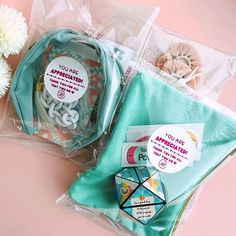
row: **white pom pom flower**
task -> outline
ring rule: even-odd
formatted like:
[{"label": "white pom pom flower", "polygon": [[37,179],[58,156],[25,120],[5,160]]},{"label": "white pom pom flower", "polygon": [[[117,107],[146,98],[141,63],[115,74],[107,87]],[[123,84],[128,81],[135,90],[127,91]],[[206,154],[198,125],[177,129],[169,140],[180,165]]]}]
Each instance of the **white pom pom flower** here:
[{"label": "white pom pom flower", "polygon": [[26,42],[28,36],[27,31],[27,26],[24,18],[21,12],[17,12],[14,8],[10,8],[2,4],[0,4],[0,56],[3,55],[7,57],[11,54],[13,55],[18,54],[24,46]]},{"label": "white pom pom flower", "polygon": [[12,76],[10,67],[7,63],[5,59],[1,58],[0,59],[0,98],[2,98],[6,93],[10,86],[11,76]]}]

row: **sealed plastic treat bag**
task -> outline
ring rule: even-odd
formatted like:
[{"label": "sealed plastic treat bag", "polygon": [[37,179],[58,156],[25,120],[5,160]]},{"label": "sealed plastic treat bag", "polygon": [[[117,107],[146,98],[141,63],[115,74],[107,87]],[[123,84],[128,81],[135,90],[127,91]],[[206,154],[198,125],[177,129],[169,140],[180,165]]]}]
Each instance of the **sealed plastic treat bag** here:
[{"label": "sealed plastic treat bag", "polygon": [[232,78],[235,73],[236,65],[236,57],[228,55],[222,52],[170,31],[164,28],[157,27],[153,27],[143,55],[143,66],[150,69],[150,66],[154,72],[161,75],[165,82],[183,91],[193,92],[197,91],[217,101],[217,99],[223,86],[228,79]]},{"label": "sealed plastic treat bag", "polygon": [[[138,60],[151,27],[151,25],[158,13],[158,9],[153,10],[133,8],[114,1],[75,1],[52,0],[50,1],[34,1],[30,35],[31,41],[30,48],[21,61],[15,73],[11,91],[11,99],[14,106],[9,105],[7,121],[11,121],[27,135],[26,141],[31,140],[40,145],[46,143],[52,145],[52,149],[56,149],[55,154],[65,157],[76,157],[82,148],[89,147],[85,152],[97,153],[95,146],[100,137],[105,134],[110,125],[125,84],[126,77],[130,77],[129,64],[134,60]],[[9,125],[5,125],[5,136],[10,138],[19,137],[19,132],[9,131]],[[129,22],[124,25],[124,19]]]},{"label": "sealed plastic treat bag", "polygon": [[236,120],[225,112],[225,114],[207,105],[180,92],[162,81],[161,78],[139,72],[131,82],[125,95],[117,122],[110,139],[96,166],[79,175],[69,188],[68,193],[61,198],[59,202],[68,207],[82,214],[88,215],[90,219],[97,219],[99,223],[103,222],[108,228],[113,230],[118,234],[147,236],[152,235],[168,236],[174,234],[184,212],[201,183],[211,174],[236,150]]}]

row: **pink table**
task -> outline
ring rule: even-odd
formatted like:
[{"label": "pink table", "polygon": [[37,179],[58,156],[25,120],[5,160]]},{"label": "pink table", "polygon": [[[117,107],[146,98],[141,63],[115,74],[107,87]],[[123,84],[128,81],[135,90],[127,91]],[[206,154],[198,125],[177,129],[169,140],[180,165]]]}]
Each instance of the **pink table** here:
[{"label": "pink table", "polygon": [[[56,159],[31,149],[0,141],[0,187],[1,191],[0,200],[0,235],[5,236],[40,236],[55,235],[59,236],[98,235],[108,236],[114,234],[105,230],[82,217],[74,215],[55,204],[55,200],[64,192],[69,184],[75,176],[78,168],[74,163]],[[236,29],[235,25],[236,19],[236,2],[233,0],[180,0],[176,1],[166,0],[139,0],[139,4],[154,6],[159,5],[162,9],[158,22],[163,26],[230,53],[236,54]],[[235,222],[236,202],[236,190],[234,181],[236,178],[236,161],[234,158],[206,184],[188,221],[177,234],[180,236],[197,236],[201,235],[218,236],[229,236],[236,235]],[[235,95],[236,81],[236,77],[233,80],[229,81],[219,101],[236,111],[236,99]],[[24,12],[24,14],[28,19],[31,3],[29,0],[1,0],[1,3],[5,3],[14,7]],[[17,63],[18,57],[10,58],[13,64]],[[130,0],[129,2],[137,3],[137,0]]]}]

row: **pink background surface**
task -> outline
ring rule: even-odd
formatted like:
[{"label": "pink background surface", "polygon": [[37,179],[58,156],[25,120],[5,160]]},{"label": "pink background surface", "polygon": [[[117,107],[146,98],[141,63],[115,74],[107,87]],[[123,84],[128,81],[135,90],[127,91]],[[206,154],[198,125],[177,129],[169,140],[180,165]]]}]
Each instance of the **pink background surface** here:
[{"label": "pink background surface", "polygon": [[[55,235],[59,236],[98,235],[108,236],[114,234],[103,229],[95,224],[80,216],[75,215],[56,205],[55,201],[66,189],[77,173],[78,168],[74,163],[57,159],[29,149],[1,141],[0,142],[0,187],[1,191],[0,198],[0,236],[40,236]],[[130,2],[151,6],[160,6],[162,10],[158,20],[159,24],[173,30],[222,50],[236,55],[236,0],[191,0],[131,0]],[[236,189],[235,185],[236,173],[236,161],[235,158],[222,169],[206,184],[188,221],[177,234],[179,236],[200,236],[198,235],[231,236],[236,235],[235,220],[236,205],[235,201],[236,197]],[[236,111],[236,101],[235,97],[236,77],[233,80],[229,81],[222,94],[220,102]],[[1,0],[1,3],[5,3],[15,8],[24,12],[25,17],[29,18],[31,1],[29,0]],[[13,64],[17,63],[18,58],[16,57],[10,59]]]}]

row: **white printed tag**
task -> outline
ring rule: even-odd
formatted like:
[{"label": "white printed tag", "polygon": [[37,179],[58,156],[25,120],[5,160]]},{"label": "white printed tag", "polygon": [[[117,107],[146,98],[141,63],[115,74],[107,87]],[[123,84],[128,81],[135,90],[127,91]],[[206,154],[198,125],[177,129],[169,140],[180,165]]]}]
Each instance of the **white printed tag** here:
[{"label": "white printed tag", "polygon": [[132,208],[132,213],[134,217],[135,218],[140,221],[148,221],[153,218],[156,214],[157,213],[155,207],[155,205],[149,205],[147,206],[141,206]]},{"label": "white printed tag", "polygon": [[57,100],[67,103],[71,103],[76,101],[80,99],[86,92],[88,87],[88,75],[84,67],[77,61],[72,58],[63,56],[64,57],[59,57],[51,61],[51,62],[47,67],[45,72],[44,79],[45,86],[50,95]]},{"label": "white printed tag", "polygon": [[167,125],[157,129],[151,136],[148,142],[147,149],[149,159],[153,166],[160,171],[167,173],[175,173],[180,171],[187,167],[192,160],[194,147],[193,142],[189,133],[185,130],[175,125]]},{"label": "white printed tag", "polygon": [[[188,166],[192,166],[195,160],[196,161],[202,160],[201,159],[201,155],[202,141],[204,129],[204,124],[202,123],[188,123],[184,124],[175,124],[175,126],[177,126],[182,129],[183,129],[188,133],[192,140],[194,144],[194,148],[192,160],[193,161],[189,162]],[[127,142],[129,143],[138,142],[142,142],[139,144],[148,142],[149,139],[153,132],[157,129],[164,126],[165,125],[151,125],[147,126],[130,126],[128,127],[127,138]]]}]

